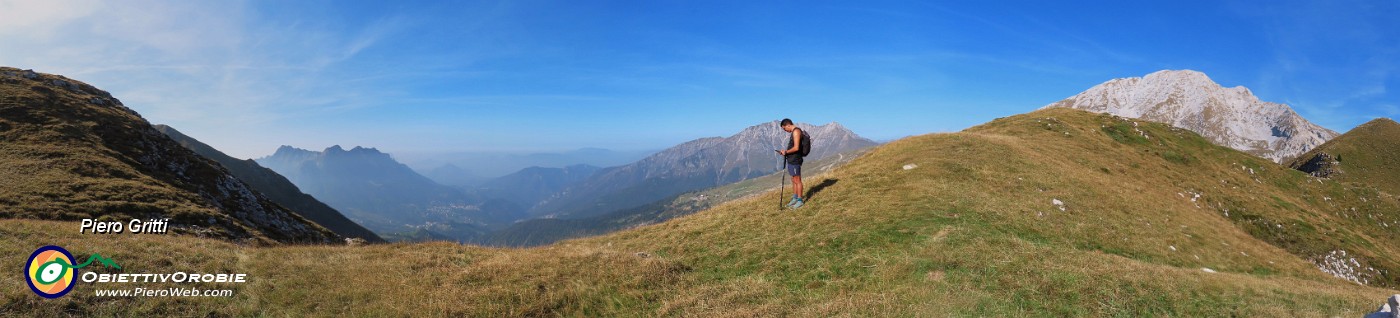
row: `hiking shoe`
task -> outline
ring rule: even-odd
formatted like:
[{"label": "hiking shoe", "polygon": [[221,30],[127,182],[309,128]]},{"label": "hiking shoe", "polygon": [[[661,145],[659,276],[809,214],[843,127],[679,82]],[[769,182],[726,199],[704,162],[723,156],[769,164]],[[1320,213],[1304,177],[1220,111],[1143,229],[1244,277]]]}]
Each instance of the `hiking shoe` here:
[{"label": "hiking shoe", "polygon": [[786,205],[786,207],[791,208],[801,200],[795,196],[797,195],[794,195]]},{"label": "hiking shoe", "polygon": [[796,199],[798,200],[793,200],[791,204],[789,205],[791,209],[796,209],[801,207],[804,203],[804,201],[800,199]]}]

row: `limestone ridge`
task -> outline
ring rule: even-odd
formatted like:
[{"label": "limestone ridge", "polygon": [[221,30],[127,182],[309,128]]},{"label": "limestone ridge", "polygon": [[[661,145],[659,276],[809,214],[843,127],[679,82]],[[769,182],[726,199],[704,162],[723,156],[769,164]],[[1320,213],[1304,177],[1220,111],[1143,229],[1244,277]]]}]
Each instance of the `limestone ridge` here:
[{"label": "limestone ridge", "polygon": [[1065,107],[1161,122],[1196,132],[1214,143],[1280,162],[1299,155],[1337,136],[1337,132],[1316,125],[1303,118],[1287,105],[1261,101],[1243,86],[1228,88],[1222,87],[1200,72],[1189,70],[1163,70],[1140,77],[1114,79],[1095,86],[1085,91],[1041,108]]}]

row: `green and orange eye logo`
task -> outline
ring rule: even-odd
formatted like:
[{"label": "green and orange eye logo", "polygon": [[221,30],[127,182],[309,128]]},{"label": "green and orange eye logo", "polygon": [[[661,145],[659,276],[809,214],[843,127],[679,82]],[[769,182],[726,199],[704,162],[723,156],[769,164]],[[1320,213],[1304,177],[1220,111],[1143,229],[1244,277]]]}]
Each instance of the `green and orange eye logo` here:
[{"label": "green and orange eye logo", "polygon": [[35,293],[46,298],[58,298],[70,292],[75,284],[74,280],[77,275],[76,270],[73,266],[73,256],[66,250],[60,247],[51,245],[38,248],[29,258],[25,270],[28,285]]},{"label": "green and orange eye logo", "polygon": [[73,289],[77,275],[77,269],[87,266],[96,260],[108,267],[121,268],[109,259],[94,253],[85,263],[74,265],[74,258],[70,252],[61,247],[51,245],[38,248],[31,254],[25,267],[26,280],[30,289],[37,294],[46,298],[57,298],[65,295]]}]

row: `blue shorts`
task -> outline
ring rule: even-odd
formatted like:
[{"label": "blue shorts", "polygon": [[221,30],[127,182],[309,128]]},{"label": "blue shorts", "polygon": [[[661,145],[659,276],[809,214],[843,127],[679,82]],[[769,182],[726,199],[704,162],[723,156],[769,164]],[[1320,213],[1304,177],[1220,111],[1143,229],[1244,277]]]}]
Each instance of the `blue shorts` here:
[{"label": "blue shorts", "polygon": [[792,176],[800,176],[801,174],[801,165],[787,164],[786,163],[786,168],[789,175]]}]

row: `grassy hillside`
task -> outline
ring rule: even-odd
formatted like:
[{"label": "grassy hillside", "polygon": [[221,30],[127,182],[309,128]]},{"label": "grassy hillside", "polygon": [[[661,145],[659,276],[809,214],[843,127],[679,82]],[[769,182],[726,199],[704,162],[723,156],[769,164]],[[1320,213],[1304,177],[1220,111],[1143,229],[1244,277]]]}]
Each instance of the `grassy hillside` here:
[{"label": "grassy hillside", "polygon": [[173,232],[253,242],[342,242],[339,236],[258,194],[219,165],[190,151],[156,130],[136,113],[106,92],[84,83],[60,76],[0,66],[0,217],[57,220],[98,219],[104,221],[126,221],[131,219],[171,218]]},{"label": "grassy hillside", "polygon": [[1391,194],[1400,194],[1400,124],[1388,118],[1379,118],[1358,126],[1346,133],[1333,139],[1290,162],[1289,166],[1299,168],[1321,154],[1327,154],[1336,160],[1341,171],[1331,178],[1347,182],[1356,182],[1373,185]]},{"label": "grassy hillside", "polygon": [[[255,248],[202,239],[143,236],[109,240],[78,236],[66,223],[0,220],[0,262],[15,264],[37,245],[60,244],[81,253],[102,252],[132,271],[187,270],[246,270],[254,280],[229,298],[97,298],[83,292],[94,287],[81,283],[74,294],[49,302],[28,294],[4,293],[0,313],[157,315],[554,316],[698,315],[703,316],[1274,316],[1360,316],[1396,290],[1361,285],[1320,271],[1318,264],[1374,286],[1394,286],[1396,231],[1397,198],[1367,187],[1315,179],[1259,158],[1210,144],[1193,132],[1063,108],[999,119],[960,133],[914,136],[885,145],[809,183],[837,180],[800,211],[776,211],[771,194],[740,200],[655,225],[528,249],[491,249],[440,243],[328,247],[299,246]],[[19,286],[18,275],[5,275],[0,284]]]}]

